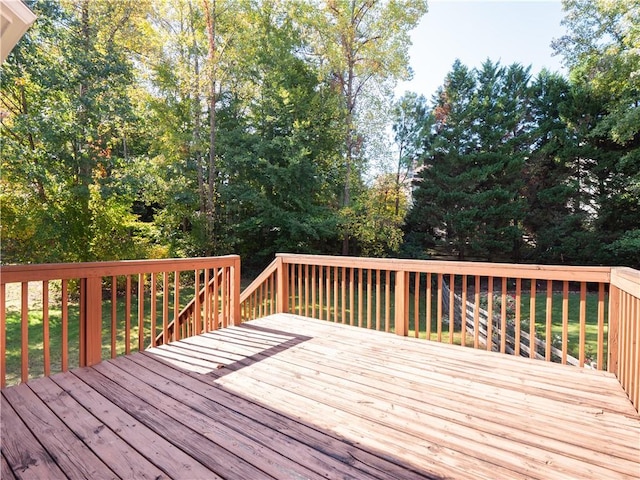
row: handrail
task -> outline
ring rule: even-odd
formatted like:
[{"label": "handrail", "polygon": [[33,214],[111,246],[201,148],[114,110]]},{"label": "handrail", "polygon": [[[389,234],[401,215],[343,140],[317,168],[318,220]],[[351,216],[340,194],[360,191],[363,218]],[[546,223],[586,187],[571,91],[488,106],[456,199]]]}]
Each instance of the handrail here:
[{"label": "handrail", "polygon": [[276,299],[277,293],[274,277],[281,276],[282,260],[276,257],[260,274],[240,295],[240,308],[243,321],[246,321],[261,317],[265,312],[274,313],[276,309]]},{"label": "handrail", "polygon": [[[207,281],[205,280],[206,285],[199,290],[199,294],[194,296],[190,302],[181,310],[178,316],[177,323],[179,330],[186,322],[193,322],[193,328],[197,335],[202,331],[199,319],[196,319],[194,313],[199,309],[201,304],[210,300],[211,295],[217,290],[217,286],[222,279],[225,269],[220,269],[214,274],[212,278]],[[168,334],[167,341],[165,341],[165,333],[161,332],[156,336],[155,345],[158,345],[166,343],[175,337],[176,320],[172,320],[168,326]],[[217,328],[217,321],[214,326]]]},{"label": "handrail", "polygon": [[609,307],[611,328],[609,329],[610,361],[610,371],[614,372],[637,410],[640,406],[640,271],[625,267],[612,268],[610,303]]},{"label": "handrail", "polygon": [[443,261],[407,259],[310,255],[280,253],[275,256],[282,259],[285,264],[321,265],[332,267],[343,267],[356,266],[360,268],[428,273],[479,275],[485,275],[489,272],[495,272],[497,268],[505,277],[526,279],[535,278],[558,281],[610,282],[611,267],[591,266],[569,266],[475,262]]},{"label": "handrail", "polygon": [[[66,371],[71,365],[90,366],[100,362],[104,355],[113,357],[120,354],[155,346],[158,330],[162,330],[163,340],[169,338],[169,325],[172,320],[180,326],[181,300],[191,284],[198,291],[200,275],[213,269],[227,273],[220,292],[214,297],[219,304],[199,315],[203,318],[220,310],[220,317],[224,325],[234,325],[240,323],[239,299],[240,295],[240,257],[235,255],[217,257],[34,265],[8,265],[0,267],[0,386],[5,387],[9,373],[11,382],[20,381],[24,382],[36,375],[48,375],[55,371]],[[15,309],[7,311],[7,285],[18,284],[12,291],[19,291],[20,300]],[[35,281],[41,285],[42,307],[30,307],[29,297],[35,287]],[[183,331],[172,329],[173,337],[195,334],[197,327]],[[36,329],[30,324],[30,315],[36,315],[42,318],[41,326]],[[28,340],[38,337],[38,346]]]},{"label": "handrail", "polygon": [[279,262],[276,258],[259,274],[260,275],[253,280],[251,284],[242,291],[240,298],[241,303],[245,302],[250,296],[254,294],[259,287],[265,282],[267,278],[271,276],[279,267]]}]

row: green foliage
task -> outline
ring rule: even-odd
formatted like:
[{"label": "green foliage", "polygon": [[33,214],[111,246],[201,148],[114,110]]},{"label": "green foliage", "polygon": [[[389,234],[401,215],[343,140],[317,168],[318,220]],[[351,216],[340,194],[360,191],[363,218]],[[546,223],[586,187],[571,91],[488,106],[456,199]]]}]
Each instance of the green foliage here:
[{"label": "green foliage", "polygon": [[[267,1],[31,0],[39,19],[1,67],[0,86],[2,117],[0,204],[2,262],[44,262],[240,253],[250,267],[262,267],[277,251],[411,256],[423,258],[436,254],[466,258],[564,263],[602,263],[638,266],[637,233],[640,229],[640,146],[638,0],[611,2],[565,0],[567,35],[554,44],[572,71],[569,79],[545,71],[531,80],[528,67],[487,62],[475,70],[456,62],[432,105],[413,93],[393,102],[390,95],[395,80],[408,77],[408,34],[426,11],[426,1]],[[398,156],[374,178],[365,182],[368,163],[389,161],[392,150]],[[390,117],[393,121],[394,151],[381,132]],[[411,174],[417,175],[413,193],[408,191]]]},{"label": "green foliage", "polygon": [[[5,140],[2,146],[3,167],[2,186],[4,221],[2,255],[4,262],[86,261],[101,258],[108,252],[113,252],[109,257],[126,258],[146,256],[146,252],[126,240],[133,220],[116,218],[130,208],[130,199],[119,178],[117,187],[113,188],[113,180],[132,158],[127,151],[126,137],[136,117],[129,99],[129,90],[133,81],[133,65],[118,42],[119,29],[131,21],[131,12],[114,13],[109,2],[69,2],[69,9],[52,2],[37,2],[33,6],[40,19],[2,68],[1,90],[3,103],[9,114],[2,124]],[[20,215],[15,214],[14,205],[20,205]],[[104,203],[95,200],[106,196],[110,199]]]},{"label": "green foliage", "polygon": [[519,193],[521,186],[521,171],[526,152],[521,135],[526,129],[526,88],[529,71],[518,65],[505,68],[487,61],[480,70],[469,70],[459,62],[455,63],[452,71],[447,77],[445,86],[440,90],[432,114],[433,127],[425,136],[424,167],[419,171],[414,194],[414,203],[407,220],[408,230],[432,238],[425,247],[431,246],[461,259],[469,257],[495,258],[504,255],[519,256],[520,225],[524,214],[524,205]]}]

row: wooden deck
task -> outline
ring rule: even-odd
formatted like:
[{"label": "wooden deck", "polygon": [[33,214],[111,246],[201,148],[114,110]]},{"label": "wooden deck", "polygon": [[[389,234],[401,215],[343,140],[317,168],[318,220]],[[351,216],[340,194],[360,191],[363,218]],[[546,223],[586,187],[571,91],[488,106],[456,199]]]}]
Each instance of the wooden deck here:
[{"label": "wooden deck", "polygon": [[275,315],[244,324],[69,372],[2,390],[1,479],[89,478],[280,479],[316,478],[393,479],[454,478],[568,478],[591,479],[636,478],[640,476],[640,419],[616,379],[608,374],[408,338],[289,315]]}]

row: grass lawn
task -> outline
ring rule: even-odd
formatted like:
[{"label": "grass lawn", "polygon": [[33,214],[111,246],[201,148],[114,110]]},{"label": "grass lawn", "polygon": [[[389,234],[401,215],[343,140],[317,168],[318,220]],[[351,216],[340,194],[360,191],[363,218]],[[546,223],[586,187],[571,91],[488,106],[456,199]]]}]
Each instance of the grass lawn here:
[{"label": "grass lawn", "polygon": [[[36,378],[44,375],[44,347],[42,297],[34,301],[33,289],[41,293],[40,284],[30,285],[30,309],[28,316],[29,378]],[[19,303],[8,301],[6,322],[6,359],[7,385],[19,383],[21,368],[21,346],[22,336]],[[49,348],[51,373],[61,372],[62,368],[62,316],[59,298],[51,298],[49,304]],[[80,327],[78,302],[70,300],[68,304],[68,369],[79,366],[79,333]],[[118,296],[116,303],[116,356],[125,353],[126,347],[125,331],[126,315],[126,304],[124,296]],[[112,303],[110,298],[102,303],[102,358],[111,358]],[[129,343],[131,351],[137,350],[139,338],[138,305],[138,296],[132,294],[130,312],[130,336]],[[151,341],[151,321],[150,308],[151,300],[148,290],[144,297],[144,314],[142,323],[144,330],[144,345],[148,346]],[[159,291],[156,300],[156,335],[162,331],[162,318],[163,296]],[[192,286],[183,286],[180,290],[180,308],[184,307],[193,297],[194,290]],[[169,323],[173,318],[173,295],[169,301]],[[8,289],[15,286],[19,290],[20,285],[9,285]],[[10,299],[13,292],[7,292]]]},{"label": "grass lawn", "polygon": [[[18,383],[20,378],[21,350],[20,285],[9,285],[7,291],[7,384]],[[30,378],[44,375],[44,352],[42,310],[42,301],[41,284],[31,283],[30,291],[29,329],[28,333]],[[51,373],[61,372],[62,348],[60,301],[52,291],[50,295],[49,314]],[[597,320],[598,294],[588,293],[586,297],[586,326],[585,351],[588,360],[596,361],[597,347]],[[73,368],[79,364],[79,308],[77,302],[69,301],[68,340],[68,367]],[[580,293],[569,292],[568,353],[577,358],[579,354],[579,339],[580,329],[578,318],[580,307]],[[376,292],[373,288],[369,302],[364,288],[361,308],[357,288],[354,300],[354,323],[358,325],[358,311],[362,310],[362,325],[366,327],[370,316],[372,328],[376,328]],[[551,306],[552,318],[552,337],[557,348],[561,348],[562,330],[562,293],[553,293]],[[116,302],[116,355],[124,354],[125,350],[125,296],[119,295]],[[111,296],[102,305],[103,358],[111,357]],[[539,292],[536,298],[536,331],[539,338],[544,340],[546,332],[546,292]],[[132,294],[130,312],[130,350],[138,350],[138,297]],[[149,345],[151,340],[150,295],[145,291],[143,324],[145,335],[144,346]],[[420,296],[418,306],[418,336],[426,339],[426,302],[424,291]],[[529,293],[523,292],[521,302],[522,331],[529,332]],[[159,289],[156,301],[156,335],[162,331],[162,295]],[[193,298],[194,288],[183,283],[180,293],[180,309]],[[437,340],[437,301],[434,294],[432,302],[431,340]],[[412,294],[409,303],[409,336],[415,336],[414,310],[416,305]],[[385,331],[385,299],[382,291],[380,302],[380,329]],[[441,341],[449,343],[449,326],[445,317],[441,327]],[[390,331],[394,330],[393,312],[395,299],[393,293],[390,298]],[[453,343],[461,344],[461,334],[458,327],[454,333]],[[332,307],[329,316],[324,305],[323,318],[334,320],[334,311]],[[494,315],[500,315],[499,301],[495,299],[493,311]],[[350,305],[347,301],[345,323],[350,323]],[[341,321],[341,298],[338,298],[338,321]],[[173,320],[172,296],[170,302],[169,321]],[[513,319],[513,305],[511,305],[507,317]],[[468,335],[466,344],[473,345],[473,337]],[[298,313],[297,303],[291,313]],[[607,326],[605,323],[605,358]],[[10,292],[10,288],[16,287],[18,292]],[[316,306],[316,318],[320,308]]]},{"label": "grass lawn", "polygon": [[[587,362],[597,361],[598,306],[598,293],[587,293],[586,298],[585,353]],[[568,354],[579,359],[580,335],[579,313],[580,309],[580,292],[568,292]],[[354,324],[358,325],[359,321],[358,314],[362,311],[362,326],[367,328],[369,316],[371,317],[371,328],[376,328],[376,293],[374,288],[371,293],[371,301],[367,302],[366,287],[363,291],[362,306],[359,305],[359,294],[356,288],[354,292]],[[552,344],[557,348],[562,349],[562,321],[563,317],[562,292],[554,292],[552,296],[551,309],[552,324],[551,329]],[[539,339],[546,340],[547,292],[538,292],[536,296],[535,323],[535,330]],[[530,292],[523,292],[521,298],[521,330],[528,333],[530,323]],[[426,299],[423,291],[418,301],[418,338],[426,338]],[[437,299],[434,293],[431,305],[431,330],[430,339],[434,341],[438,340],[437,327]],[[415,303],[413,293],[409,300],[409,336],[415,337]],[[441,327],[441,341],[449,344],[449,327],[447,317],[443,313],[443,321]],[[385,296],[382,292],[380,304],[380,329],[385,331]],[[389,330],[394,332],[394,322],[393,315],[395,300],[393,293],[390,297],[390,321]],[[605,300],[604,349],[604,358],[606,363],[607,304]],[[500,316],[499,296],[494,295],[493,316]],[[461,333],[458,326],[454,332],[452,344],[461,344]],[[327,315],[326,305],[324,305],[322,318],[334,321],[334,309]],[[515,321],[514,303],[507,311],[507,320]],[[350,302],[347,294],[346,314],[345,323],[350,323]],[[338,294],[338,322],[341,322],[341,294]],[[473,345],[473,336],[467,335],[466,345]],[[481,305],[486,309],[486,291],[481,299]],[[298,313],[297,296],[293,313]],[[316,317],[318,317],[319,303],[316,303]],[[473,300],[472,294],[467,299]],[[514,295],[510,295],[515,303]],[[331,293],[333,299],[333,289]]]}]

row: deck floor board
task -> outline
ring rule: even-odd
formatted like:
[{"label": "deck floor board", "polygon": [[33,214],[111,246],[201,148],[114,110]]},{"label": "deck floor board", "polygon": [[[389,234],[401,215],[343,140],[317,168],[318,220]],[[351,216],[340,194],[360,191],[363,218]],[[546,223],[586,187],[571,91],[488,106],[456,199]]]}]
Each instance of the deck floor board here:
[{"label": "deck floor board", "polygon": [[273,315],[239,326],[219,330],[86,367],[2,390],[1,478],[100,478],[253,479],[348,478],[354,479],[527,478],[640,478],[640,418],[614,377],[606,373],[414,339],[292,315]]}]

